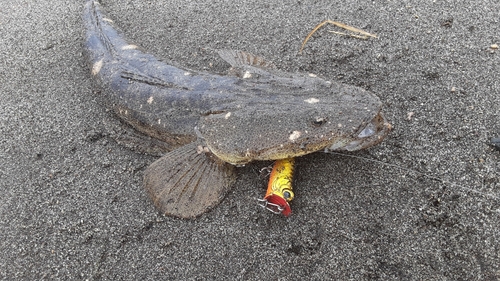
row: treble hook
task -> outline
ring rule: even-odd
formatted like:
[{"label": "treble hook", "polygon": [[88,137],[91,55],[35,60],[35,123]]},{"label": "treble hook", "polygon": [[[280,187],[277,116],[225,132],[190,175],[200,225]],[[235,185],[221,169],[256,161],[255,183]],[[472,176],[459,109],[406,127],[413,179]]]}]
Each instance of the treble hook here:
[{"label": "treble hook", "polygon": [[270,211],[275,214],[282,214],[282,213],[285,208],[277,204],[272,203],[268,201],[265,199],[258,199],[257,197],[258,203],[258,205]]}]

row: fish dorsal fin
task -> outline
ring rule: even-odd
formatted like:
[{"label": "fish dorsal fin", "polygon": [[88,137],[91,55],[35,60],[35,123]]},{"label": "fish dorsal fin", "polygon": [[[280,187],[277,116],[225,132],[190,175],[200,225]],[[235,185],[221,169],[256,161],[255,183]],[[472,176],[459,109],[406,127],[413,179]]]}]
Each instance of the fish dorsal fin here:
[{"label": "fish dorsal fin", "polygon": [[247,52],[236,50],[217,50],[220,57],[232,66],[234,73],[236,70],[236,75],[245,78],[245,73],[250,72],[248,73],[266,74],[273,70],[277,69],[275,65],[271,62],[261,57]]},{"label": "fish dorsal fin", "polygon": [[155,205],[163,214],[176,217],[185,218],[194,218],[206,212],[221,202],[225,195],[236,179],[233,166],[220,160],[197,142],[193,142],[168,153],[153,163],[146,169],[144,179],[144,186]]}]

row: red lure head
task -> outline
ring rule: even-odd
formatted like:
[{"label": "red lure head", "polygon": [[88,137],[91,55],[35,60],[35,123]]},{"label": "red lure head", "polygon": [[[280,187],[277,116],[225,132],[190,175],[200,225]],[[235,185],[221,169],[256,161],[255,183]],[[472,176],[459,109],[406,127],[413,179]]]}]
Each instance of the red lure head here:
[{"label": "red lure head", "polygon": [[272,194],[265,197],[264,200],[267,201],[266,208],[274,213],[279,213],[284,215],[285,216],[289,216],[291,213],[291,209],[289,203],[284,198],[274,194]]}]

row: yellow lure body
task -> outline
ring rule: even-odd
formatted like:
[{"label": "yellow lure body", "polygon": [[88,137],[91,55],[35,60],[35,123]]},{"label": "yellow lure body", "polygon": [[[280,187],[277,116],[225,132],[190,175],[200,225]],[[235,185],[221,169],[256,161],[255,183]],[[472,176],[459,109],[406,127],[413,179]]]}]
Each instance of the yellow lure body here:
[{"label": "yellow lure body", "polygon": [[276,213],[280,213],[286,216],[290,215],[291,211],[289,203],[294,197],[292,186],[293,173],[294,167],[294,158],[288,158],[286,159],[277,160],[274,164],[270,177],[267,191],[264,199],[266,202],[266,208]]}]

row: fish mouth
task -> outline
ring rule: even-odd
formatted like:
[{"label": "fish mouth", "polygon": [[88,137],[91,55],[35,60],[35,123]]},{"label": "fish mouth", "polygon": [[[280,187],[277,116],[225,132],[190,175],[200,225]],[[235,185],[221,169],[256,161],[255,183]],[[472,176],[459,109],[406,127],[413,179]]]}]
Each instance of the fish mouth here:
[{"label": "fish mouth", "polygon": [[338,150],[354,151],[364,149],[375,145],[381,142],[385,138],[392,128],[392,126],[385,118],[383,114],[380,111],[366,126],[362,127],[353,134],[352,138],[346,139],[342,139],[335,142],[325,149],[325,151],[340,151]]}]

